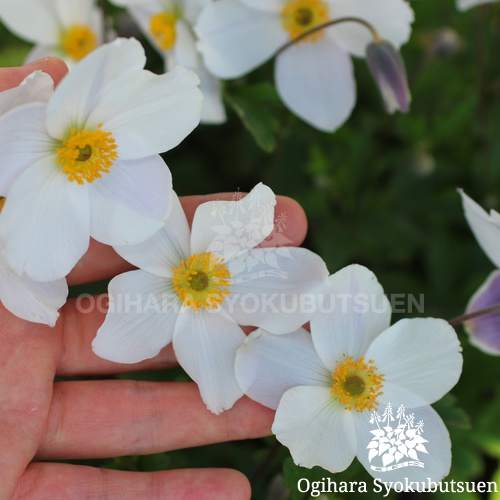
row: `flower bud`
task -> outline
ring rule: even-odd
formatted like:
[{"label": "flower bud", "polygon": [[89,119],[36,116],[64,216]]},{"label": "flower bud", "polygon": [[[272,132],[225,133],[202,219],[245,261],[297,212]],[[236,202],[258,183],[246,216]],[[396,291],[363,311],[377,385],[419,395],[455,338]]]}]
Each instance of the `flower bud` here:
[{"label": "flower bud", "polygon": [[453,57],[461,51],[463,47],[463,41],[457,32],[451,28],[447,27],[444,27],[435,32],[430,49],[430,52],[433,57],[440,58],[444,58]]},{"label": "flower bud", "polygon": [[[467,321],[464,326],[467,332],[470,336],[469,339],[471,344],[486,353],[499,356],[500,354],[500,312],[486,314]],[[475,293],[467,305],[466,312],[468,314],[481,310],[496,306],[500,303],[500,271],[496,270],[490,274],[487,279]]]},{"label": "flower bud", "polygon": [[397,110],[405,113],[409,111],[409,106],[411,99],[404,62],[400,54],[390,42],[383,40],[368,44],[366,52],[367,64],[382,95],[387,110],[390,114]]}]

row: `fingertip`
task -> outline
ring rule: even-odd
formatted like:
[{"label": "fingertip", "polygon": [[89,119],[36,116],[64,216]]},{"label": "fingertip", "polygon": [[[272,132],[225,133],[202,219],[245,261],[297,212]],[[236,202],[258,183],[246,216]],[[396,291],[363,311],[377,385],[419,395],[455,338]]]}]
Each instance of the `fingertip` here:
[{"label": "fingertip", "polygon": [[308,227],[307,217],[305,212],[301,205],[296,200],[286,196],[277,196],[277,204],[275,210],[275,230],[282,232],[286,231],[286,236],[290,241],[289,246],[298,246],[302,244],[306,236]]},{"label": "fingertip", "polygon": [[[222,500],[226,498],[229,500],[249,500],[251,497],[251,487],[249,479],[241,472],[233,469],[219,469],[219,481],[222,483],[219,488],[213,488],[217,493],[217,498]],[[221,492],[225,492],[225,496],[219,496]]]},{"label": "fingertip", "polygon": [[24,66],[23,68],[31,68],[31,72],[35,70],[40,70],[50,75],[54,81],[54,84],[57,85],[68,72],[67,66],[63,60],[57,57],[49,56],[40,59],[32,62]]},{"label": "fingertip", "polygon": [[40,70],[50,75],[56,85],[58,84],[68,71],[66,64],[59,58],[50,56],[19,67],[10,67],[0,68],[0,92],[17,86],[28,76],[36,70]]}]

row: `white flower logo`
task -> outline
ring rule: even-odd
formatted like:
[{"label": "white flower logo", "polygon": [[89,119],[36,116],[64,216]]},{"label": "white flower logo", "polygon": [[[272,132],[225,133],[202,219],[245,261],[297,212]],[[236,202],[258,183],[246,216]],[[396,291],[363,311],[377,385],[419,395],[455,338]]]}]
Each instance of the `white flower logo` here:
[{"label": "white flower logo", "polygon": [[[403,404],[398,407],[396,419],[393,416],[391,403],[388,403],[381,417],[376,411],[371,414],[369,424],[376,424],[377,428],[369,432],[374,436],[367,446],[369,450],[368,459],[370,464],[375,457],[380,457],[382,462],[382,466],[370,465],[372,470],[380,472],[385,472],[405,467],[413,466],[425,468],[424,462],[419,460],[417,451],[427,454],[427,450],[424,444],[429,441],[422,437],[424,425],[423,420],[419,420],[415,425],[415,417],[414,413],[406,414]],[[405,457],[412,460],[401,461]],[[380,422],[387,424],[382,427],[380,426]],[[397,421],[396,427],[391,423]]]}]

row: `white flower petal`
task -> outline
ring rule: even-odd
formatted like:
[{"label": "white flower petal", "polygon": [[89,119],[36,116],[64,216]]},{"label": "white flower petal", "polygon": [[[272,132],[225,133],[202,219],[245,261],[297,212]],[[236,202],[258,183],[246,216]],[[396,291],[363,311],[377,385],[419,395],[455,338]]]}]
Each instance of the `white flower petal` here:
[{"label": "white flower petal", "polygon": [[196,71],[200,77],[200,89],[204,96],[203,105],[201,113],[201,123],[214,124],[219,124],[226,121],[226,114],[222,97],[222,88],[221,81],[207,70],[206,70],[201,61]]},{"label": "white flower petal", "polygon": [[260,182],[243,198],[236,201],[212,201],[201,204],[196,210],[192,224],[191,247],[192,253],[212,252],[226,261],[260,244],[266,237],[270,235],[274,227],[274,208],[276,204],[276,198],[271,189]]},{"label": "white flower petal", "polygon": [[136,270],[119,275],[112,279],[109,285],[110,306],[104,322],[99,329],[95,338],[92,343],[92,348],[95,354],[102,358],[119,363],[134,363],[157,356],[160,350],[171,342],[178,313],[174,308],[166,303],[175,304],[175,294],[163,279],[140,270]]},{"label": "white flower petal", "polygon": [[306,249],[292,247],[287,249],[285,255],[280,255],[281,248],[254,249],[245,254],[242,262],[247,262],[243,272],[234,273],[235,264],[241,264],[242,261],[233,260],[228,263],[228,268],[231,274],[230,296],[225,299],[224,306],[240,325],[258,326],[274,334],[284,334],[295,330],[309,321],[319,305],[320,293],[327,283],[328,273],[326,265],[320,256]]},{"label": "white flower petal", "polygon": [[176,194],[172,191],[172,211],[164,227],[147,240],[142,243],[137,245],[117,246],[114,247],[118,254],[126,260],[136,266],[151,273],[164,278],[173,278],[173,268],[178,267],[180,261],[190,255],[189,242],[190,232],[187,220],[184,211]]},{"label": "white flower petal", "polygon": [[478,5],[496,2],[498,0],[457,0],[457,9],[461,11],[464,11],[469,9]]},{"label": "white flower petal", "polygon": [[465,216],[473,233],[482,249],[495,265],[500,268],[500,223],[492,217],[473,200],[461,190],[459,190],[462,200]]},{"label": "white flower petal", "polygon": [[45,129],[46,104],[39,102],[34,102],[23,105],[9,111],[0,118],[0,149],[2,160],[2,167],[0,171],[0,194],[5,196],[18,176],[27,168],[53,152],[54,146]]},{"label": "white flower petal", "polygon": [[284,3],[283,0],[240,0],[250,8],[259,9],[271,12],[281,12]]},{"label": "white flower petal", "polygon": [[249,72],[271,58],[274,52],[287,41],[287,33],[282,29],[280,14],[252,9],[239,2],[231,0],[218,0],[205,8],[199,18],[194,28],[199,38],[198,49],[202,54],[207,68],[215,75],[221,78],[236,78]]},{"label": "white flower petal", "polygon": [[275,66],[275,79],[278,92],[281,98],[291,111],[308,123],[317,128],[324,131],[333,131],[343,124],[350,115],[355,103],[356,86],[353,74],[352,62],[349,55],[330,38],[325,38],[315,42],[304,42],[290,47],[277,56]]},{"label": "white flower petal", "polygon": [[160,12],[164,9],[166,5],[171,6],[174,2],[171,0],[113,0],[110,2],[118,6],[124,7],[129,9],[136,6],[139,6],[143,9],[153,12]]},{"label": "white flower petal", "polygon": [[391,314],[390,305],[375,275],[365,267],[357,265],[349,265],[330,277],[330,282],[324,290],[324,300],[320,310],[311,318],[311,333],[316,350],[327,367],[333,371],[338,361],[342,360],[344,356],[351,356],[356,360],[363,356],[373,339],[383,331],[389,327]]},{"label": "white flower petal", "polygon": [[383,395],[378,399],[382,403],[397,401],[406,406],[418,406],[435,402],[445,394],[458,382],[462,369],[462,361],[461,348],[456,334],[452,327],[444,320],[432,318],[415,318],[400,320],[376,338],[366,352],[366,358],[374,360],[374,364],[385,378],[383,385]]},{"label": "white flower petal", "polygon": [[189,23],[194,24],[194,23],[201,12],[206,6],[210,4],[214,0],[183,0],[183,14],[185,18]]},{"label": "white flower petal", "polygon": [[305,329],[301,328],[296,331],[286,335],[274,335],[259,329],[251,333],[237,351],[235,368],[237,380],[244,393],[252,399],[272,409],[277,409],[280,400],[285,391],[293,387],[307,385],[328,386],[331,382],[331,374],[324,366],[318,357],[314,349],[310,335]]},{"label": "white flower petal", "polygon": [[7,263],[19,274],[25,273],[32,278],[39,281],[54,281],[67,275],[88,248],[90,235],[90,217],[87,187],[69,181],[56,164],[53,157],[47,157],[38,162],[21,174],[10,190],[0,217],[0,234]]},{"label": "white flower petal", "polygon": [[0,17],[3,23],[13,32],[22,38],[35,43],[39,43],[51,45],[58,43],[60,34],[61,27],[59,26],[57,12],[54,2],[46,0],[37,1],[29,0],[2,0],[0,3]]},{"label": "white flower petal", "polygon": [[30,50],[24,61],[24,64],[28,64],[34,62],[47,56],[58,57],[64,61],[69,69],[74,65],[74,61],[67,56],[60,48],[59,46],[53,45],[38,45],[34,45]]},{"label": "white flower petal", "polygon": [[130,5],[127,10],[137,24],[142,32],[154,48],[161,54],[164,52],[157,40],[152,35],[150,31],[150,25],[151,17],[164,11],[164,9],[160,1],[154,0],[153,1],[147,0],[145,1],[141,0],[133,0],[135,1],[122,2],[120,3],[116,1],[114,3],[118,5],[126,3]]},{"label": "white flower petal", "polygon": [[91,211],[91,236],[98,241],[111,245],[131,245],[139,243],[150,237],[164,226],[170,212],[172,204],[172,184],[171,173],[159,154],[138,160],[118,161],[112,166],[109,173],[105,173],[102,178],[97,179],[89,185],[89,195]]},{"label": "white flower petal", "polygon": [[[414,20],[413,10],[405,0],[378,0],[375,9],[371,0],[330,0],[332,13],[335,19],[345,17],[355,17],[363,19],[373,25],[377,30],[382,38],[390,42],[398,48],[409,40],[411,32],[411,24]],[[343,49],[354,55],[364,57],[366,46],[373,40],[369,30],[358,23],[342,23],[329,28],[329,32]]]},{"label": "white flower petal", "polygon": [[173,71],[160,75],[143,72],[115,82],[102,97],[98,107],[89,115],[88,122],[94,126],[102,123],[102,129],[111,132],[118,146],[118,153],[121,159],[136,159],[170,150],[179,144],[199,123],[203,98],[198,88],[199,77],[194,73],[178,65]]},{"label": "white flower petal", "polygon": [[78,63],[58,86],[48,106],[47,115],[47,129],[52,137],[65,140],[69,124],[77,126],[84,126],[89,116],[109,90],[109,86],[114,84],[119,79],[124,83],[130,75],[132,80],[144,66],[146,61],[144,50],[139,42],[133,39],[128,40],[120,38],[111,43],[99,47]]},{"label": "white flower petal", "polygon": [[25,276],[19,276],[11,269],[6,264],[0,256],[0,299],[3,304],[10,312],[19,317],[28,321],[54,326],[59,315],[58,310],[65,303],[68,293],[68,289],[65,278],[56,281],[43,283],[35,281]]},{"label": "white flower petal", "polygon": [[[369,451],[367,447],[373,435],[370,431],[377,428],[374,423],[370,426],[367,412],[359,413],[353,412],[357,434],[357,458],[371,475],[385,482],[402,482],[405,486],[409,480],[419,482],[418,486],[414,484],[415,489],[423,490],[422,481],[427,488],[428,481],[439,482],[449,474],[451,463],[451,444],[448,430],[439,416],[430,406],[417,407],[419,408],[406,409],[406,415],[414,414],[414,425],[420,421],[424,422],[421,437],[428,441],[423,443],[427,453],[416,449],[418,461],[423,463],[424,467],[414,466],[404,466],[393,470],[380,472],[372,469],[372,467],[382,467],[382,461],[381,456],[374,457],[371,462],[367,459]],[[412,457],[401,457],[398,463],[394,460],[393,464],[413,461]],[[392,408],[396,408],[400,405],[395,400]]]},{"label": "white flower petal", "polygon": [[193,380],[198,384],[201,396],[210,411],[216,414],[231,408],[234,404],[243,394],[236,381],[234,370],[236,351],[246,337],[240,327],[221,309],[214,312],[196,311],[185,309],[179,315],[174,334],[173,345],[178,362]]},{"label": "white flower petal", "polygon": [[196,49],[196,40],[191,29],[183,20],[178,20],[175,27],[176,31],[176,42],[173,50],[178,63],[190,69],[195,71],[200,57]]},{"label": "white flower petal", "polygon": [[46,103],[52,95],[54,87],[54,83],[51,77],[47,74],[39,70],[32,73],[27,77],[16,87],[0,92],[0,116],[4,114],[8,111],[18,106],[32,102],[41,102]]},{"label": "white flower petal", "polygon": [[85,25],[89,26],[92,18],[92,11],[98,11],[94,4],[94,0],[55,0],[56,10],[61,23],[66,29],[75,25]]},{"label": "white flower petal", "polygon": [[332,398],[329,387],[307,386],[298,386],[285,392],[280,402],[271,431],[276,435],[277,439],[289,449],[294,461],[297,465],[309,468],[318,465],[333,473],[345,470],[351,463],[355,456],[356,446],[356,433],[353,423],[352,412],[344,411]]}]

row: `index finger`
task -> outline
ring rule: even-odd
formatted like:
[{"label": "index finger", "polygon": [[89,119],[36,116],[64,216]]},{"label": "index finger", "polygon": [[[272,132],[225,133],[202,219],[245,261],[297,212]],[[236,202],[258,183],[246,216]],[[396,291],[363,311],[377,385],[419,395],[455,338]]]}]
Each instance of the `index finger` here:
[{"label": "index finger", "polygon": [[[68,275],[68,285],[74,285],[102,280],[133,269],[133,266],[128,263],[115,253],[112,247],[100,243],[92,239],[87,252]],[[281,214],[286,213],[288,222],[283,232],[291,246],[298,246],[303,242],[307,229],[307,219],[301,206],[293,199],[282,196],[277,196],[277,204],[275,210],[276,218]],[[201,203],[214,200],[232,200],[234,193],[217,193],[219,194],[186,196],[180,198],[181,202],[190,225],[196,209]]]},{"label": "index finger", "polygon": [[47,57],[19,67],[12,67],[0,68],[0,92],[17,86],[29,75],[35,71],[40,70],[50,75],[56,85],[58,84],[68,71],[66,64],[61,59],[54,57]]}]

